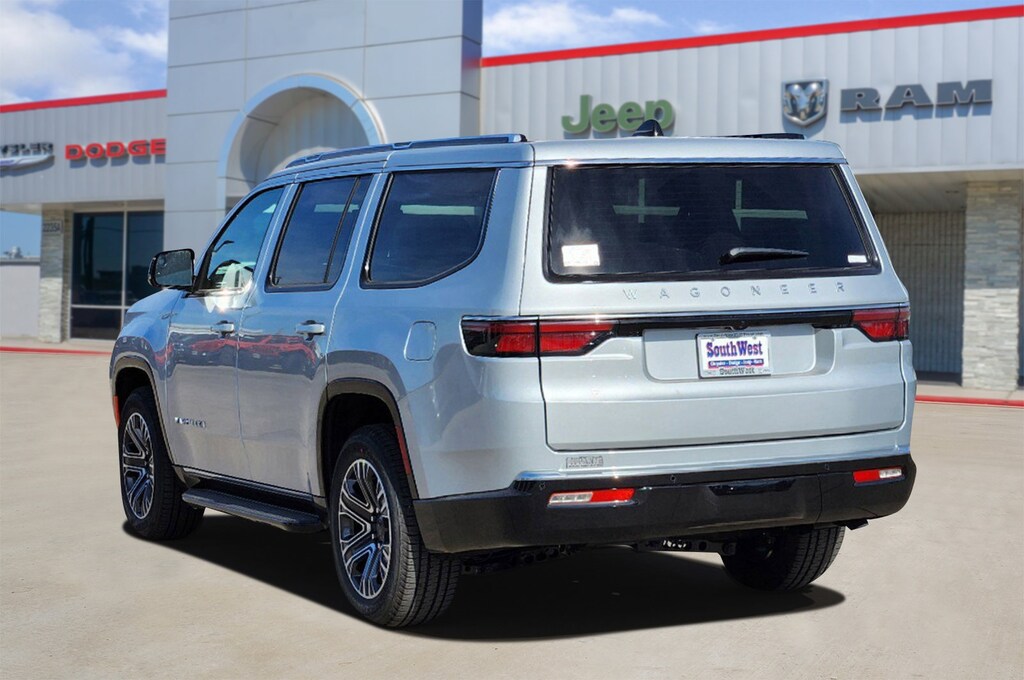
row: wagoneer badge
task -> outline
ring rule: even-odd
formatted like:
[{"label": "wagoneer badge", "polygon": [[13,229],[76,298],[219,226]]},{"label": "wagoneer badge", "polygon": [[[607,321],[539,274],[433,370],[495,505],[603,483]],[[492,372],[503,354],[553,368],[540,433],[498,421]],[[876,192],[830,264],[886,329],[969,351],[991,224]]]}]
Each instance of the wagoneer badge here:
[{"label": "wagoneer badge", "polygon": [[586,468],[603,467],[604,463],[603,456],[599,455],[582,455],[566,457],[564,465],[566,469]]}]

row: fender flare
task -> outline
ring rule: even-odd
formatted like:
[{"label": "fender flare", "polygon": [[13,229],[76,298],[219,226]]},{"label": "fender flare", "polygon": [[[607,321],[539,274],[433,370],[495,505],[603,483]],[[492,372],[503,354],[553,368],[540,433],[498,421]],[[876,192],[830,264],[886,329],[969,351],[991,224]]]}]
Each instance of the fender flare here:
[{"label": "fender flare", "polygon": [[180,479],[184,481],[181,471],[174,461],[174,456],[168,440],[166,424],[163,418],[163,412],[159,395],[151,366],[141,355],[131,354],[122,354],[115,360],[111,371],[110,386],[112,395],[116,395],[117,376],[126,368],[141,369],[148,379],[152,395],[157,407],[157,414],[164,446],[173,468]]},{"label": "fender flare", "polygon": [[338,396],[355,394],[373,397],[384,403],[388,409],[395,427],[395,433],[411,495],[414,500],[419,498],[418,490],[415,482],[403,424],[396,399],[389,388],[377,381],[363,378],[338,378],[328,383],[320,401],[317,426],[317,473],[320,478],[321,487],[325,492],[325,498],[329,493],[329,480],[323,478],[323,465],[324,443],[322,439],[324,414],[329,400]]}]

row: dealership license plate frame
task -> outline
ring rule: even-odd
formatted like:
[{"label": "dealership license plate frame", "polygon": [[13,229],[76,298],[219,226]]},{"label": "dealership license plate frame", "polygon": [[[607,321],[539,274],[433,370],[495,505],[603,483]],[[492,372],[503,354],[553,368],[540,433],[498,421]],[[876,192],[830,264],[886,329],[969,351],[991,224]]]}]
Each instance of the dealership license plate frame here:
[{"label": "dealership license plate frame", "polygon": [[[704,379],[712,379],[746,377],[763,377],[772,375],[771,356],[771,334],[767,331],[752,332],[740,331],[732,332],[698,333],[696,339],[699,378]],[[716,359],[708,356],[707,342],[711,341],[716,346],[723,346],[725,341],[738,343],[742,341],[755,343],[759,341],[763,343],[763,365],[741,363],[756,361],[756,357],[739,356]],[[712,366],[711,360],[718,362],[742,362],[735,365]]]}]

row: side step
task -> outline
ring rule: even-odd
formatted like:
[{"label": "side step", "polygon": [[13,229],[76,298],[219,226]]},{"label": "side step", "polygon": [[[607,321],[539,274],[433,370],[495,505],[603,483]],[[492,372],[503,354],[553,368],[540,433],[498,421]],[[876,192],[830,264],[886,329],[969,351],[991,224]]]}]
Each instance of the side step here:
[{"label": "side step", "polygon": [[315,514],[283,507],[216,490],[199,488],[187,490],[182,495],[182,499],[190,505],[207,508],[245,519],[267,524],[290,532],[311,533],[325,529],[324,522]]}]

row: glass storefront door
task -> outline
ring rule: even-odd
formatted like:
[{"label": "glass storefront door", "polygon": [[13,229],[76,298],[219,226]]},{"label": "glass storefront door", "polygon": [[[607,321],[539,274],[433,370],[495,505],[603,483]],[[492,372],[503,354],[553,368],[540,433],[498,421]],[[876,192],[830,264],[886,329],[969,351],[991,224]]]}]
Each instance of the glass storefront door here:
[{"label": "glass storefront door", "polygon": [[156,291],[147,282],[148,267],[152,256],[163,248],[163,212],[104,212],[100,213],[75,213],[74,218],[71,290],[71,336],[81,338],[115,339],[121,326],[124,310],[138,300]]}]

